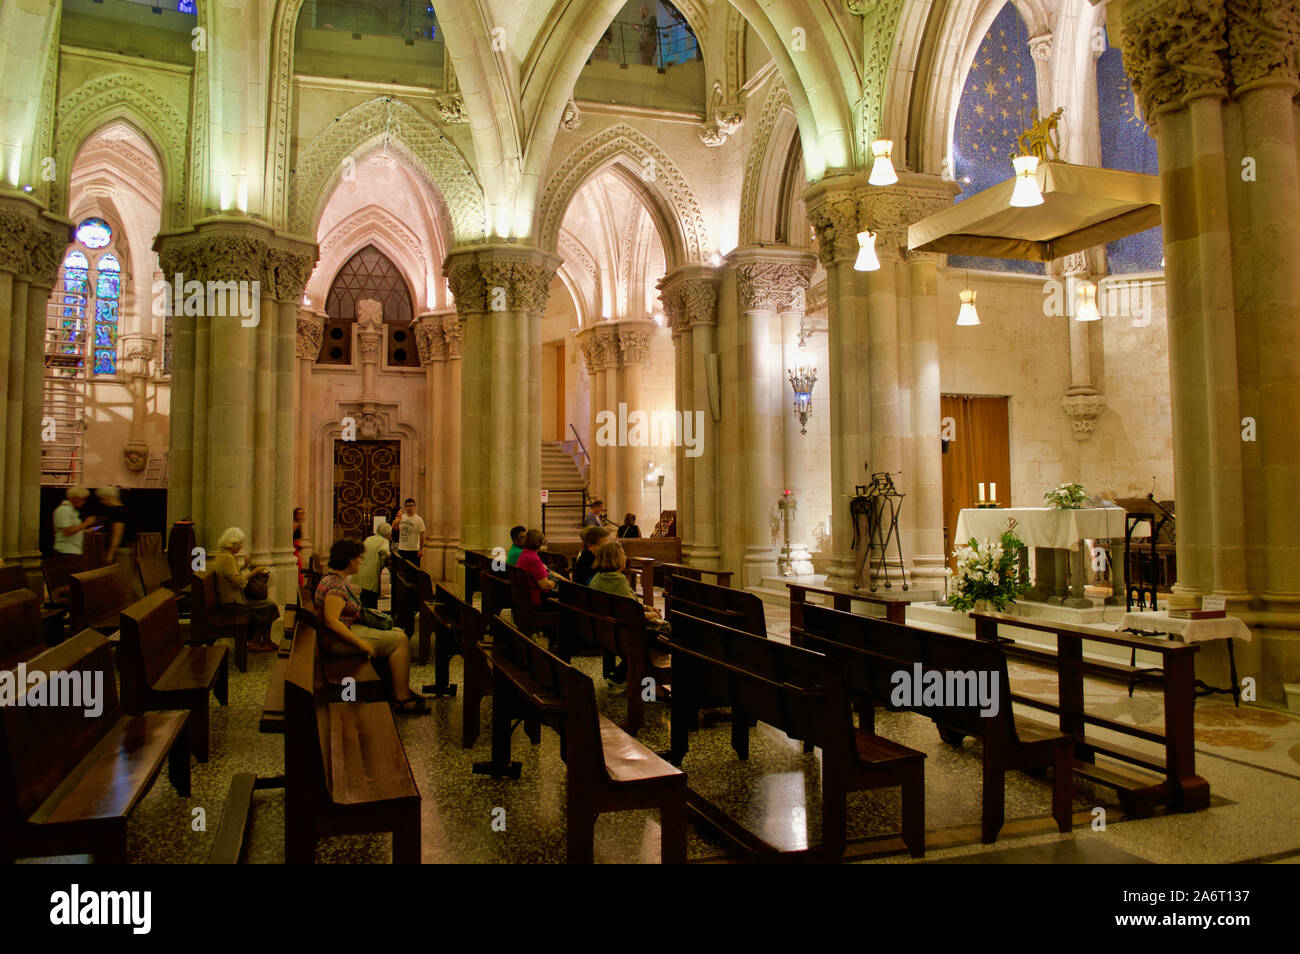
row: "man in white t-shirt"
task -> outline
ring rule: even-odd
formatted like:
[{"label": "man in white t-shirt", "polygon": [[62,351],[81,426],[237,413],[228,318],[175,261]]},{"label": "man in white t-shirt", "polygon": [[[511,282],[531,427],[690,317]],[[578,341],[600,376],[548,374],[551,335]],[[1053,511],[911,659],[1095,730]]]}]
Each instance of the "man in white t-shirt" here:
[{"label": "man in white t-shirt", "polygon": [[83,520],[79,512],[89,495],[89,491],[83,487],[78,486],[67,489],[65,499],[55,510],[53,516],[54,538],[54,548],[57,553],[76,555],[83,555],[84,531],[95,523],[94,517],[88,517]]},{"label": "man in white t-shirt", "polygon": [[416,566],[420,565],[426,529],[424,521],[415,511],[415,502],[413,498],[407,498],[404,503],[404,512],[398,516],[397,525],[399,536],[397,551],[399,556]]}]

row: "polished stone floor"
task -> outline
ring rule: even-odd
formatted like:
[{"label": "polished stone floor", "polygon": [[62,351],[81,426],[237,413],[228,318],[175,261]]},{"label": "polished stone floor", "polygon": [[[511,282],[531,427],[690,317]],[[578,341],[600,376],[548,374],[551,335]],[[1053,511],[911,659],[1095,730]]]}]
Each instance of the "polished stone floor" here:
[{"label": "polished stone floor", "polygon": [[[1067,835],[1058,834],[1050,817],[1050,782],[1013,772],[1007,774],[1007,822],[996,845],[980,844],[980,745],[969,738],[960,750],[940,742],[932,722],[920,716],[880,712],[876,731],[926,753],[927,861],[1048,863],[1300,861],[1300,768],[1286,759],[1260,760],[1259,741],[1234,736],[1257,751],[1197,740],[1197,770],[1212,785],[1213,805],[1199,813],[1126,820],[1112,791],[1080,780],[1075,791],[1075,829]],[[544,729],[540,746],[532,746],[520,729],[514,739],[514,757],[522,763],[521,780],[495,780],[472,774],[471,763],[488,758],[490,700],[484,700],[481,738],[474,750],[461,749],[461,701],[457,698],[431,700],[432,716],[398,718],[398,726],[422,796],[422,850],[425,863],[536,863],[564,861],[565,772],[556,735]],[[162,777],[143,800],[129,828],[131,858],[145,863],[200,862],[207,857],[230,779],[237,771],[277,776],[283,768],[283,736],[259,733],[258,722],[273,655],[252,653],[247,674],[232,669],[230,706],[212,710],[212,760],[193,767],[193,796],[180,799]],[[820,840],[819,758],[767,725],[754,729],[749,762],[739,762],[730,748],[729,727],[724,725],[695,733],[683,766],[692,787],[774,844],[797,850]],[[849,860],[912,864],[899,839],[899,790],[849,795]],[[654,862],[660,857],[657,813],[646,811],[601,816],[596,827],[596,861],[609,863]],[[256,791],[247,852],[249,863],[283,861],[283,790]],[[389,835],[337,837],[319,843],[318,862],[381,863],[390,860]],[[702,822],[692,822],[687,852],[692,863],[740,860],[744,855]],[[1244,706],[1240,712],[1268,726],[1269,744],[1285,752],[1300,743],[1300,721],[1284,713]],[[576,660],[595,679],[600,709],[616,721],[625,713],[622,691],[600,679],[597,657]],[[651,706],[639,738],[657,752],[668,748],[667,707]],[[1159,697],[1140,689],[1133,698],[1131,718],[1118,709],[1113,717],[1143,724],[1158,716]],[[1049,691],[1050,678],[1017,664],[1011,676],[1017,692]],[[1229,701],[1201,700],[1197,708],[1213,725],[1239,721]],[[788,630],[788,617],[768,606],[768,623],[777,639]],[[1122,710],[1126,692],[1090,683],[1088,692],[1106,692]],[[413,685],[433,681],[432,664],[414,669]],[[452,661],[452,680],[460,679],[460,658]]]}]

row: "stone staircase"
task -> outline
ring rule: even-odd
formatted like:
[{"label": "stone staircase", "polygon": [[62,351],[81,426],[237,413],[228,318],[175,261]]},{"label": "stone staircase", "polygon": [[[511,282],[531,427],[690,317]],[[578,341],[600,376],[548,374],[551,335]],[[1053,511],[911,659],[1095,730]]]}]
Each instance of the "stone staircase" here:
[{"label": "stone staircase", "polygon": [[578,539],[585,508],[586,481],[569,449],[569,444],[564,442],[550,442],[542,444],[541,472],[541,488],[549,491],[549,500],[545,510],[545,531],[549,539],[556,541],[570,541]]}]

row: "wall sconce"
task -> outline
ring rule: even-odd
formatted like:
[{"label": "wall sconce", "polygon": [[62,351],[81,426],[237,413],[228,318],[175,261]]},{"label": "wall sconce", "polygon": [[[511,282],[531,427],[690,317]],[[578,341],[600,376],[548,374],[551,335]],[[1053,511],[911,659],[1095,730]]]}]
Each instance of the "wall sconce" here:
[{"label": "wall sconce", "polygon": [[1037,156],[1017,156],[1012,160],[1016,175],[1016,181],[1009,204],[1014,207],[1030,207],[1040,205],[1045,201],[1037,182],[1036,175],[1039,161]]},{"label": "wall sconce", "polygon": [[872,142],[872,151],[875,158],[868,181],[870,185],[881,186],[891,185],[898,182],[898,177],[892,163],[892,140],[882,139]]},{"label": "wall sconce", "polygon": [[977,295],[975,290],[968,288],[959,292],[959,298],[961,303],[958,317],[956,322],[958,326],[978,326],[980,322],[975,302]]},{"label": "wall sconce", "polygon": [[[801,434],[806,434],[806,424],[812,412],[812,392],[817,379],[816,367],[801,362],[794,371],[788,371],[789,378],[794,394],[794,413],[801,425]],[[801,355],[806,357],[806,343],[807,331],[801,318],[798,347]]]},{"label": "wall sconce", "polygon": [[1075,317],[1076,321],[1092,321],[1099,320],[1101,316],[1097,304],[1097,285],[1089,281],[1079,283],[1077,294],[1077,304]]},{"label": "wall sconce", "polygon": [[880,263],[875,250],[876,233],[867,231],[857,233],[859,252],[853,268],[858,271],[872,271],[879,270]]}]

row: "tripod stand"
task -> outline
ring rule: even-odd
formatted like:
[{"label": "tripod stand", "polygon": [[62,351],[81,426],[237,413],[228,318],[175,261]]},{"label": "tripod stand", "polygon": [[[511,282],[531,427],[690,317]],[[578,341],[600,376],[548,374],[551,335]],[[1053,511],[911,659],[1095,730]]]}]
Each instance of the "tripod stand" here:
[{"label": "tripod stand", "polygon": [[[854,522],[853,548],[857,549],[860,540],[865,539],[866,545],[861,551],[854,587],[860,590],[864,571],[869,575],[870,589],[873,593],[877,589],[876,574],[883,573],[886,589],[892,588],[891,569],[897,569],[904,592],[908,589],[901,547],[901,534],[898,524],[904,494],[898,492],[888,472],[873,473],[871,485],[858,485],[855,489],[858,495],[850,502],[850,512]],[[889,560],[888,549],[892,540],[898,559]]]}]

